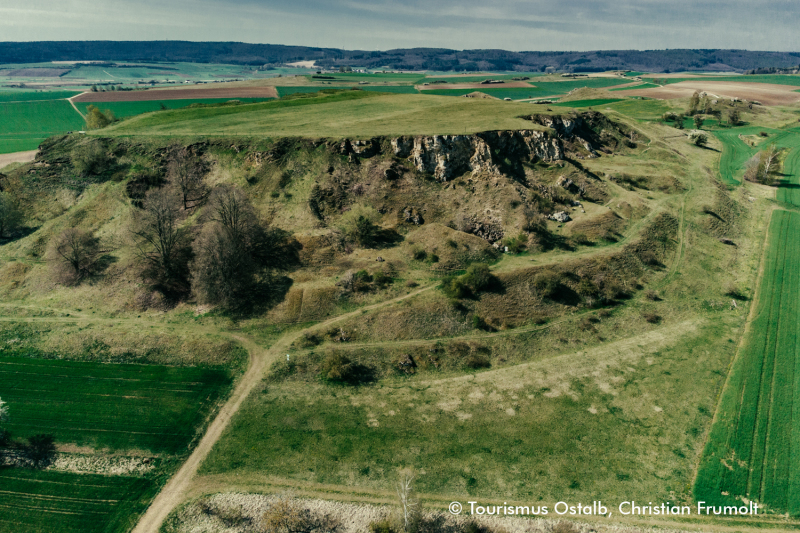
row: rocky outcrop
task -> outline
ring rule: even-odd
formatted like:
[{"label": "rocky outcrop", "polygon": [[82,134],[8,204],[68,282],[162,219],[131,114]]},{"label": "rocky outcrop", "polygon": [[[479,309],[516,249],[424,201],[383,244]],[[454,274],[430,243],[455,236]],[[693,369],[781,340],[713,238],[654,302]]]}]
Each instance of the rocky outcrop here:
[{"label": "rocky outcrop", "polygon": [[[414,138],[409,157],[420,172],[431,174],[440,181],[447,181],[468,171],[475,173],[500,173],[495,157],[508,158],[524,161],[544,160],[549,161],[563,159],[563,151],[560,141],[546,132],[534,130],[510,131],[488,132],[471,135],[445,135],[423,136]],[[398,137],[391,142],[396,154],[401,157],[408,147],[408,141]]]}]

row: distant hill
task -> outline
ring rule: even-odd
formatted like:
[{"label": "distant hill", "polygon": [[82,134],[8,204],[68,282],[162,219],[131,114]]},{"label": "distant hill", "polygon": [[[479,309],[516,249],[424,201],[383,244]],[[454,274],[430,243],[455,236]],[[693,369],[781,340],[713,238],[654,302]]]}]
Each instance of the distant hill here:
[{"label": "distant hill", "polygon": [[616,50],[573,52],[515,52],[495,49],[462,51],[434,48],[420,48],[371,51],[227,42],[151,41],[42,41],[38,42],[0,42],[0,63],[27,63],[53,61],[112,60],[171,62],[175,61],[263,65],[277,65],[294,61],[314,60],[322,67],[344,66],[414,70],[469,71],[481,70],[542,71],[549,67],[568,72],[594,72],[619,69],[654,72],[694,71],[747,71],[757,69],[776,69],[797,67],[800,62],[800,53],[735,50],[695,49],[653,50]]}]

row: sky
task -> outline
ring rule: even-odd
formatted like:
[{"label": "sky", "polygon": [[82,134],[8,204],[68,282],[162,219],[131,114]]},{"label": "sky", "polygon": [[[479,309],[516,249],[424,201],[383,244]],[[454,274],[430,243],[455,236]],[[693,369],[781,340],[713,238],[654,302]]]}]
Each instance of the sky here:
[{"label": "sky", "polygon": [[0,41],[69,40],[156,40],[229,41],[375,50],[411,47],[437,47],[459,49],[497,48],[515,51],[694,48],[731,48],[755,50],[800,51],[800,0],[402,0],[163,0],[0,0]]}]

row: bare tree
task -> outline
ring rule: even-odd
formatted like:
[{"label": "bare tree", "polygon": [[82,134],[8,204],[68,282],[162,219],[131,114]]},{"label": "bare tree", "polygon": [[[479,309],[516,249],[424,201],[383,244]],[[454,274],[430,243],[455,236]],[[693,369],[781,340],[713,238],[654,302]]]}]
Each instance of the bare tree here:
[{"label": "bare tree", "polygon": [[193,287],[199,301],[233,307],[248,301],[268,285],[271,269],[286,267],[296,259],[296,251],[288,243],[287,234],[280,230],[269,228],[268,224],[259,218],[244,192],[233,186],[222,186],[215,189],[204,214],[207,221],[193,246],[195,258],[191,266]]},{"label": "bare tree", "polygon": [[204,182],[204,177],[208,169],[206,164],[186,147],[174,146],[171,152],[167,167],[169,180],[181,193],[183,208],[188,209],[195,206],[207,196],[208,189]]},{"label": "bare tree", "polygon": [[412,533],[416,528],[419,522],[421,511],[420,504],[415,495],[414,484],[416,477],[413,471],[409,470],[405,470],[400,473],[400,478],[396,490],[401,508],[401,517],[404,531],[407,533]]},{"label": "bare tree", "polygon": [[774,182],[774,175],[777,170],[778,159],[779,151],[774,144],[770,144],[766,149],[762,151],[760,156],[761,160],[761,164],[760,183],[771,184]]},{"label": "bare tree", "polygon": [[99,268],[99,261],[103,254],[108,251],[101,248],[99,239],[90,232],[75,228],[70,228],[63,231],[57,236],[52,239],[48,256],[52,264],[59,282],[66,285],[76,284],[96,273]]},{"label": "bare tree", "polygon": [[144,263],[143,277],[157,290],[172,297],[180,297],[189,292],[188,267],[191,254],[189,229],[181,225],[185,211],[181,211],[181,193],[173,188],[148,190],[143,203],[143,209],[137,213],[133,231],[137,254]]},{"label": "bare tree", "polygon": [[22,221],[22,214],[16,203],[9,192],[0,192],[0,239],[9,235],[19,227]]}]

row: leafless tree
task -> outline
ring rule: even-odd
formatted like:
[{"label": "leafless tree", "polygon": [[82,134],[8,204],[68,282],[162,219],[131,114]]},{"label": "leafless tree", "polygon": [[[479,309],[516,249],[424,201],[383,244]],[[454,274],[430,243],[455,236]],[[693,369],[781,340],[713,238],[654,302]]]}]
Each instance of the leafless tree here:
[{"label": "leafless tree", "polygon": [[108,250],[103,249],[100,244],[100,240],[89,231],[85,231],[77,228],[68,228],[52,239],[48,256],[54,269],[58,282],[67,285],[74,285],[98,272],[100,259]]},{"label": "leafless tree", "polygon": [[222,186],[215,189],[210,198],[204,216],[207,221],[193,246],[195,258],[191,266],[191,275],[195,293],[199,301],[233,307],[249,300],[268,285],[271,270],[285,267],[296,259],[296,251],[289,245],[286,233],[269,227],[267,223],[260,219],[244,192],[233,186]]},{"label": "leafless tree", "polygon": [[204,178],[208,170],[207,166],[203,160],[196,156],[186,147],[174,146],[170,154],[167,167],[169,180],[180,192],[184,210],[193,207],[207,196],[208,189],[204,182]]},{"label": "leafless tree", "polygon": [[182,225],[182,221],[185,211],[181,211],[181,193],[174,188],[153,189],[147,192],[143,205],[143,209],[137,212],[133,232],[137,254],[144,263],[143,276],[155,289],[169,296],[179,297],[189,292],[188,265],[191,255],[189,229]]},{"label": "leafless tree", "polygon": [[401,508],[401,517],[404,531],[407,533],[413,533],[417,526],[421,517],[421,511],[420,504],[415,495],[414,484],[416,477],[413,471],[409,470],[405,470],[400,473],[400,478],[398,482],[396,490]]}]

